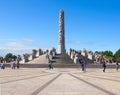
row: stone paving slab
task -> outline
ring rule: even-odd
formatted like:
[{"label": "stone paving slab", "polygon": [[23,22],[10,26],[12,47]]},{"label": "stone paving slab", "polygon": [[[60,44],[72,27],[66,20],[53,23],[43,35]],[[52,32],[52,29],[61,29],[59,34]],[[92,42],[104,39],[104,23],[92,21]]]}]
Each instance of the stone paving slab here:
[{"label": "stone paving slab", "polygon": [[9,68],[8,68],[4,70],[0,70],[0,95],[120,95],[120,71],[117,72],[115,69],[107,69],[105,73],[102,72],[102,69],[98,69],[96,68],[92,69],[87,69],[87,72],[83,72],[82,73],[81,68],[70,68],[72,69],[67,68],[61,69],[63,68],[56,68],[52,70],[47,69],[43,68],[21,68],[18,70],[13,70]]}]

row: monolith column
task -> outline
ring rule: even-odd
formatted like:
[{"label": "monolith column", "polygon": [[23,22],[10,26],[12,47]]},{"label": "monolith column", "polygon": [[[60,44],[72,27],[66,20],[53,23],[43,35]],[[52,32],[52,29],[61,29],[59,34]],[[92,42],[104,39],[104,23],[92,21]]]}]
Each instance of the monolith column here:
[{"label": "monolith column", "polygon": [[59,33],[58,46],[58,53],[62,55],[64,55],[66,51],[65,48],[65,34],[64,21],[64,11],[62,10],[60,10],[59,17]]}]

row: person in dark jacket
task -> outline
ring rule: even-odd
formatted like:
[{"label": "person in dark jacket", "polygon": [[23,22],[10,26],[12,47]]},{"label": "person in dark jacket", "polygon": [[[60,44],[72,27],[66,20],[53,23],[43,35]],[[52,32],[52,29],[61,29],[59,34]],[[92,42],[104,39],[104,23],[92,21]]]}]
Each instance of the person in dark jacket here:
[{"label": "person in dark jacket", "polygon": [[116,71],[118,71],[119,67],[119,63],[117,61],[116,63]]},{"label": "person in dark jacket", "polygon": [[105,72],[106,68],[106,62],[104,61],[102,62],[103,68],[103,72]]}]

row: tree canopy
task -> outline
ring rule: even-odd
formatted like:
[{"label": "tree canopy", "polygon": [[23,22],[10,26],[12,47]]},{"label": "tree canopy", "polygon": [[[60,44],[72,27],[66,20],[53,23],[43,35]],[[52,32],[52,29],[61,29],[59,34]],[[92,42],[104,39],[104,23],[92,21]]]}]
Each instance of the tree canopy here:
[{"label": "tree canopy", "polygon": [[12,54],[13,53],[8,53],[8,55],[7,53],[4,59],[4,60],[9,61],[13,59],[14,60],[18,57]]},{"label": "tree canopy", "polygon": [[114,55],[115,61],[116,61],[120,62],[120,48],[119,51],[118,49]]},{"label": "tree canopy", "polygon": [[112,61],[116,61],[120,62],[120,49],[116,51],[114,55],[112,51],[96,51],[95,54],[101,54],[101,55],[106,57],[107,58],[114,60]]}]

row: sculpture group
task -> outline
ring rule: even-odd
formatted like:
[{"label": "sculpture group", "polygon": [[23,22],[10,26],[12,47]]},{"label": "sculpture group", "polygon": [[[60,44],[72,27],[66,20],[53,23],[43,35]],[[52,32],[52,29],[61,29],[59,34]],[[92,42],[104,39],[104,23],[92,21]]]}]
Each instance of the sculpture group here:
[{"label": "sculpture group", "polygon": [[[92,60],[97,60],[98,58],[98,56],[93,54],[93,52],[89,50],[86,50],[84,49],[76,52],[76,50],[71,49],[68,51],[66,51],[65,46],[65,28],[64,24],[65,26],[64,21],[64,11],[62,10],[60,10],[59,17],[59,28],[58,43],[58,49],[57,53],[60,54],[62,55],[60,56],[65,56],[63,55],[68,54],[73,61],[74,59],[74,63],[77,63],[79,58],[82,57],[86,57],[84,58],[94,61]],[[22,60],[21,63],[29,62],[29,61],[33,60],[38,57],[42,55],[48,51],[43,51],[42,49],[38,49],[38,50],[33,49],[31,54],[25,54],[22,56]],[[56,51],[55,49],[55,52],[52,52],[55,54],[51,54],[50,52],[52,51],[51,49],[49,53],[49,54],[53,56],[55,56]]]}]

